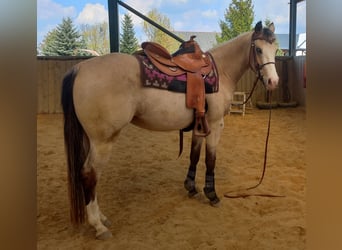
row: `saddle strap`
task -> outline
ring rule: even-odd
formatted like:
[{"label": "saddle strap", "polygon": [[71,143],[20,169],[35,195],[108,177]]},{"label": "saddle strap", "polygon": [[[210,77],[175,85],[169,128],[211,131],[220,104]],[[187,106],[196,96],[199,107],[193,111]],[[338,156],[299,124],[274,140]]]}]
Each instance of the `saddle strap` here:
[{"label": "saddle strap", "polygon": [[186,104],[187,108],[192,108],[196,109],[196,111],[201,113],[205,113],[205,95],[204,80],[200,72],[190,73],[192,72],[187,72],[187,83],[186,100]]},{"label": "saddle strap", "polygon": [[195,120],[194,135],[197,136],[203,136],[203,137],[207,136],[210,132],[209,126],[205,114],[205,93],[204,80],[202,76],[201,72],[194,72],[196,73],[187,72],[187,82],[186,101],[186,105],[188,108],[192,108],[196,110],[195,115]]}]

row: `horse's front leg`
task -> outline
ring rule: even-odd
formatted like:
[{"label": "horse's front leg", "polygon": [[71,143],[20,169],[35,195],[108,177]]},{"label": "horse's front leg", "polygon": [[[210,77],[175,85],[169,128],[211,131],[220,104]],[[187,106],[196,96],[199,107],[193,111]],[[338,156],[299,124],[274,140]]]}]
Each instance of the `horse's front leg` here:
[{"label": "horse's front leg", "polygon": [[208,135],[206,141],[206,156],[205,160],[206,166],[206,172],[204,192],[206,196],[210,201],[210,205],[215,205],[219,203],[220,199],[217,196],[215,188],[215,176],[214,171],[216,163],[216,148],[220,138],[224,125],[223,118],[221,120],[214,123],[210,124],[211,128],[211,134]]},{"label": "horse's front leg", "polygon": [[184,182],[184,186],[188,192],[189,197],[191,197],[197,194],[198,192],[195,185],[196,168],[200,157],[201,148],[203,140],[203,137],[194,136],[194,132],[192,135],[192,139],[190,157],[190,165],[188,171],[187,176]]}]

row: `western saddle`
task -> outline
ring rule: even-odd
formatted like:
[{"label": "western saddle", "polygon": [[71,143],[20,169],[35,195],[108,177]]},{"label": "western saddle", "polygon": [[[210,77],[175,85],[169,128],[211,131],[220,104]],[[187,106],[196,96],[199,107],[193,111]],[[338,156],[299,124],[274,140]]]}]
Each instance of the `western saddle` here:
[{"label": "western saddle", "polygon": [[191,36],[190,40],[182,43],[179,49],[171,55],[165,48],[158,44],[153,42],[145,42],[141,45],[144,52],[152,63],[161,71],[166,74],[173,76],[176,76],[187,73],[186,98],[186,107],[195,109],[195,120],[194,135],[199,136],[207,136],[210,132],[207,120],[205,114],[205,87],[204,78],[212,71],[212,61],[207,53],[203,53],[196,41],[193,39],[197,36]]}]

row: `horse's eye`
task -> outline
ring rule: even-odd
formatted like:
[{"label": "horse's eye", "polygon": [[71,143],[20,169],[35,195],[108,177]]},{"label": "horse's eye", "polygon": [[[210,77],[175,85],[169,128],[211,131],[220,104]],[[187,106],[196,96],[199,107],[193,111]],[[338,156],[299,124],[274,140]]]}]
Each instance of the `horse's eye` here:
[{"label": "horse's eye", "polygon": [[262,49],[258,47],[257,46],[256,51],[258,54],[262,54]]}]

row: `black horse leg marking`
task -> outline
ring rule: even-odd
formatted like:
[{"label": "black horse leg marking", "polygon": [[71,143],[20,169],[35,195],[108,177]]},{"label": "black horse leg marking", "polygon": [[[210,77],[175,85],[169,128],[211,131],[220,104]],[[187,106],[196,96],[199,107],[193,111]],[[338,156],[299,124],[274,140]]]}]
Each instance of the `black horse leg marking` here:
[{"label": "black horse leg marking", "polygon": [[216,159],[216,151],[211,149],[207,146],[206,149],[206,159],[205,159],[207,171],[206,169],[205,188],[203,189],[206,196],[210,201],[210,204],[213,205],[217,204],[220,201],[216,194],[215,188],[215,184],[214,171]]},{"label": "black horse leg marking", "polygon": [[190,158],[190,165],[188,171],[187,176],[184,182],[184,186],[185,188],[188,192],[189,197],[191,197],[197,194],[198,192],[195,186],[195,180],[197,163],[198,163],[200,156],[201,149],[203,138],[201,137],[192,136],[192,140]]}]

